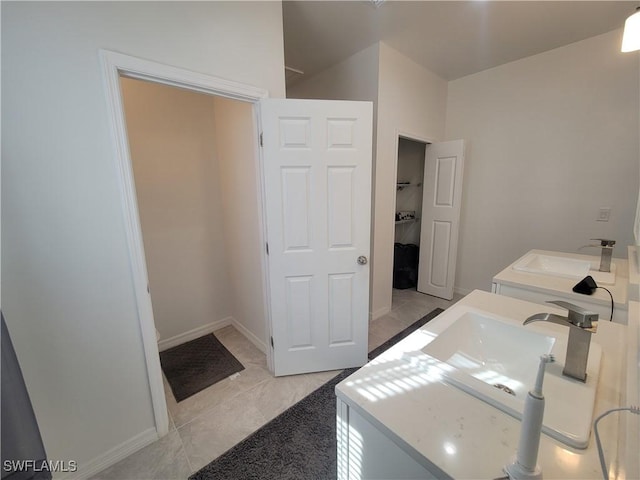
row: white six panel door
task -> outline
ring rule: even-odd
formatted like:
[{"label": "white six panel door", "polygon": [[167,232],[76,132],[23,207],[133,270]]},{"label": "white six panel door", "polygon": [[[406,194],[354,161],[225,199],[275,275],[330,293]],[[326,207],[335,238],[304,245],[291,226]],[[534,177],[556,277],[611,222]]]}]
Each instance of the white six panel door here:
[{"label": "white six panel door", "polygon": [[447,142],[429,144],[426,149],[423,189],[423,201],[417,291],[450,300],[453,296],[462,195],[462,188],[464,157],[464,140],[456,140]]},{"label": "white six panel door", "polygon": [[268,245],[269,293],[274,374],[278,376],[359,366],[367,362],[368,337],[370,221],[371,211],[372,104],[367,102],[268,99],[261,101],[266,216]]}]

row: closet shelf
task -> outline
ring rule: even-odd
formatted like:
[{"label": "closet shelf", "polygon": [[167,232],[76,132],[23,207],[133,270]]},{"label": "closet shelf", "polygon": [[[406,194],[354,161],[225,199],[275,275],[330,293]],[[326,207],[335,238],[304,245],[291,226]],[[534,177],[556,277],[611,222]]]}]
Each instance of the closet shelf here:
[{"label": "closet shelf", "polygon": [[408,187],[421,187],[423,183],[398,182],[400,183],[397,183],[397,191],[400,191]]},{"label": "closet shelf", "polygon": [[419,218],[408,218],[410,219],[406,219],[395,221],[395,223],[396,225],[409,223],[416,222],[420,220]]}]

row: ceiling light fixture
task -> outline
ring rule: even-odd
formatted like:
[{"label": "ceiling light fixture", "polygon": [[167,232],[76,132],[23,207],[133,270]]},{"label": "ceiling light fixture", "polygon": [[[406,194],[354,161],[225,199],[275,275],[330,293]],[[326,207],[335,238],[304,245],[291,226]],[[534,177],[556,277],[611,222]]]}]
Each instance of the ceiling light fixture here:
[{"label": "ceiling light fixture", "polygon": [[636,7],[636,12],[627,18],[625,24],[621,49],[622,52],[630,52],[640,50],[640,7]]}]

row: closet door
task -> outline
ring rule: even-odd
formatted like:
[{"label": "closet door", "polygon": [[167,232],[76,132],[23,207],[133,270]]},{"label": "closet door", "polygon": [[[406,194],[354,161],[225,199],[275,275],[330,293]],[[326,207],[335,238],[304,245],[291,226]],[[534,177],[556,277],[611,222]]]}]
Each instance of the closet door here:
[{"label": "closet door", "polygon": [[429,144],[426,149],[424,178],[420,252],[417,291],[450,300],[453,298],[462,194],[462,188],[464,157],[464,140],[456,140],[447,142]]},{"label": "closet door", "polygon": [[360,366],[367,362],[368,338],[370,229],[371,207],[372,104],[367,102],[268,99],[260,103],[263,134],[263,165],[268,247],[269,291],[272,356],[275,376]]}]

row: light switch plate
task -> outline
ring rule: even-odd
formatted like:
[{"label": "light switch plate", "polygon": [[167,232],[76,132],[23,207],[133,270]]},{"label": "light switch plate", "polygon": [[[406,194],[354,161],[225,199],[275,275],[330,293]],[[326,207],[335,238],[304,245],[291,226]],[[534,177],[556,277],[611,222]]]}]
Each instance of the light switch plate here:
[{"label": "light switch plate", "polygon": [[611,209],[612,208],[605,207],[601,207],[598,212],[597,221],[608,222],[610,217]]}]

